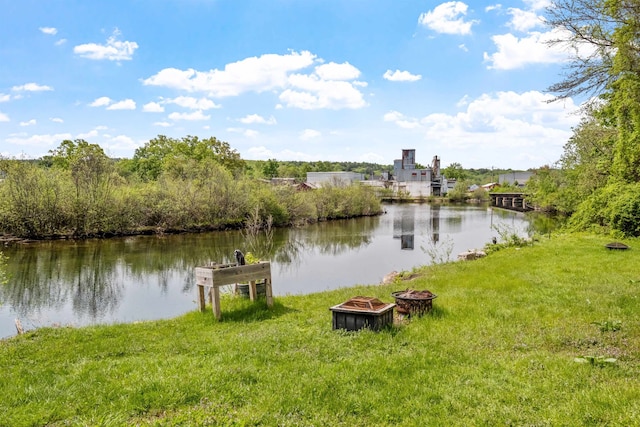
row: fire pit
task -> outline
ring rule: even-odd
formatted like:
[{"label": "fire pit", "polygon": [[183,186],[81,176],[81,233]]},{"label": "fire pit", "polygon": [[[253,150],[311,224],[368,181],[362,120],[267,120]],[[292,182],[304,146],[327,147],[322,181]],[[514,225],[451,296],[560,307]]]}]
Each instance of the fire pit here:
[{"label": "fire pit", "polygon": [[630,248],[626,245],[622,243],[618,242],[611,242],[604,246],[608,249],[611,250],[626,250]]},{"label": "fire pit", "polygon": [[396,305],[392,303],[388,304],[383,302],[376,298],[360,296],[356,296],[343,303],[329,308],[333,313],[333,329],[345,329],[349,331],[356,331],[364,328],[368,328],[374,330],[379,330],[389,324],[393,324],[393,309]]},{"label": "fire pit", "polygon": [[424,314],[428,312],[432,309],[432,300],[438,296],[427,290],[417,291],[419,290],[406,289],[408,290],[393,292],[392,295],[395,299],[398,313],[411,316],[412,315],[422,316]]}]

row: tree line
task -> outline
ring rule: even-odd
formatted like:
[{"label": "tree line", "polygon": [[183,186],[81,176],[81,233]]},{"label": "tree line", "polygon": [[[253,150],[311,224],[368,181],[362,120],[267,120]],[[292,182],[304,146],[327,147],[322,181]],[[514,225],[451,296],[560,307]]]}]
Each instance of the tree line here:
[{"label": "tree line", "polygon": [[30,238],[111,236],[141,233],[161,233],[177,231],[215,230],[244,227],[249,219],[253,226],[287,226],[326,220],[378,214],[381,210],[380,201],[369,187],[361,186],[327,186],[311,192],[298,191],[291,186],[271,186],[249,175],[246,163],[230,145],[213,137],[205,139],[189,136],[177,139],[160,135],[136,150],[132,159],[110,159],[99,145],[82,140],[65,140],[47,155],[35,162],[4,158],[0,159],[0,173],[3,178],[0,187],[0,233]]}]

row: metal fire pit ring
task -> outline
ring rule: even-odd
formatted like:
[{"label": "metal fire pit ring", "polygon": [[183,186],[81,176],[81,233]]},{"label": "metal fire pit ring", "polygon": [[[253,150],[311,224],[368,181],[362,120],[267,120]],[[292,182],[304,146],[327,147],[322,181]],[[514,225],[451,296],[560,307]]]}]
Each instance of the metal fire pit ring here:
[{"label": "metal fire pit ring", "polygon": [[395,299],[396,307],[396,311],[400,314],[412,316],[413,315],[421,316],[432,310],[432,301],[438,296],[427,290],[419,291],[408,289],[403,291],[396,291],[391,294]]}]

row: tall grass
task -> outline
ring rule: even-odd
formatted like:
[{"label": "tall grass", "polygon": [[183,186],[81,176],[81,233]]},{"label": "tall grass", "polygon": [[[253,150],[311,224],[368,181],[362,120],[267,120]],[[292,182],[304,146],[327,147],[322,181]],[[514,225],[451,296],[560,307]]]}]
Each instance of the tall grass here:
[{"label": "tall grass", "polygon": [[[640,301],[639,240],[624,241],[633,248],[627,251],[607,251],[603,237],[584,236],[556,236],[522,248],[505,248],[480,260],[431,266],[417,271],[418,279],[386,285],[348,288],[310,295],[278,297],[270,310],[262,299],[256,303],[226,295],[222,303],[223,319],[217,323],[210,312],[194,311],[172,320],[83,328],[58,328],[37,330],[0,342],[0,425],[151,425],[406,426],[538,425],[543,426],[628,426],[640,423]],[[430,290],[438,295],[431,313],[421,318],[397,319],[393,326],[378,333],[369,331],[347,332],[332,330],[329,307],[356,295],[374,296],[391,303],[390,292],[407,288]],[[606,358],[616,360],[610,363],[595,363]],[[580,358],[594,363],[577,363]]]},{"label": "tall grass", "polygon": [[142,182],[133,178],[127,180],[113,171],[110,175],[101,174],[101,179],[80,181],[68,171],[54,168],[46,169],[31,163],[3,159],[0,163],[0,171],[7,175],[0,185],[0,232],[23,237],[38,238],[54,237],[59,235],[78,237],[131,234],[149,230],[157,232],[210,230],[243,227],[247,220],[251,220],[256,208],[262,222],[271,217],[274,226],[286,226],[332,219],[376,214],[381,212],[380,202],[369,187],[356,185],[348,188],[328,186],[316,191],[298,192],[293,188],[273,186],[247,178],[235,178],[229,171],[214,163],[178,170],[174,168],[160,176],[157,181]]}]

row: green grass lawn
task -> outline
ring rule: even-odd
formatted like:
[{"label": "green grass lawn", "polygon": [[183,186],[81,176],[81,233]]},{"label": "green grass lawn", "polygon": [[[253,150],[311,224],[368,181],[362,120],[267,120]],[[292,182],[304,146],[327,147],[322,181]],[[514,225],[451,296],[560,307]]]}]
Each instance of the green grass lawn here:
[{"label": "green grass lawn", "polygon": [[[640,426],[640,240],[625,241],[632,250],[611,252],[603,247],[610,239],[585,235],[554,236],[523,248],[506,248],[480,260],[439,265],[418,270],[419,278],[390,285],[356,287],[304,296],[276,297],[274,308],[268,309],[264,303],[229,297],[222,302],[223,320],[217,323],[210,312],[191,312],[173,320],[82,328],[43,328],[0,342],[0,426],[53,425],[131,425],[408,426],[573,426]],[[330,307],[357,295],[377,297],[386,302],[394,302],[390,292],[407,288],[428,289],[437,294],[432,313],[420,318],[396,320],[394,326],[381,331],[332,331]]]}]

